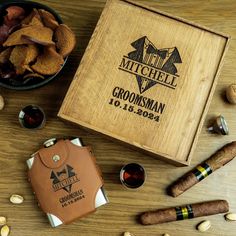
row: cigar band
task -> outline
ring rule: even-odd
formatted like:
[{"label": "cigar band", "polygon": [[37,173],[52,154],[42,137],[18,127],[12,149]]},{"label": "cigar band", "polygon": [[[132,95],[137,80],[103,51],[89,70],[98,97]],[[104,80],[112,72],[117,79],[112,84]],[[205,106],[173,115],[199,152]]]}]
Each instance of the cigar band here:
[{"label": "cigar band", "polygon": [[207,163],[203,163],[203,164],[196,167],[193,171],[193,173],[199,181],[203,180],[206,177],[212,173],[212,169],[211,168]]},{"label": "cigar band", "polygon": [[191,205],[186,205],[188,206],[181,207],[177,207],[175,208],[176,212],[176,219],[179,220],[189,219],[194,218],[194,215],[193,210]]}]

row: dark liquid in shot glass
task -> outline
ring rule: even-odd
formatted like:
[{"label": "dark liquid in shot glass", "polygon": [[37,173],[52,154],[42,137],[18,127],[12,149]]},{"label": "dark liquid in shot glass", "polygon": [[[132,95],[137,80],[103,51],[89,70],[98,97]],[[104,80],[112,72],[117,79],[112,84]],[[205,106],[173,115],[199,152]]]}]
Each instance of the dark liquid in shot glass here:
[{"label": "dark liquid in shot glass", "polygon": [[29,105],[22,109],[19,114],[19,120],[22,126],[29,129],[33,129],[42,127],[43,124],[45,120],[45,115],[43,111],[38,107],[33,105]]},{"label": "dark liquid in shot glass", "polygon": [[145,178],[145,171],[143,167],[138,164],[134,163],[131,163],[126,165],[121,169],[120,175],[120,179],[123,185],[124,184],[126,187],[131,188],[137,188],[144,184]]}]

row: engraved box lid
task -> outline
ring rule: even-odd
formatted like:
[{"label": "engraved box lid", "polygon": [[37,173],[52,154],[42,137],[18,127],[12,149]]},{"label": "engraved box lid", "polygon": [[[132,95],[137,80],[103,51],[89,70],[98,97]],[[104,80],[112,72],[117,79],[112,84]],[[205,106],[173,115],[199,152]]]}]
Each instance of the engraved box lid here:
[{"label": "engraved box lid", "polygon": [[109,0],[106,5],[94,32],[78,69],[62,105],[58,115],[62,118],[129,144],[135,147],[173,163],[185,165],[190,163],[191,157],[216,85],[219,70],[230,38],[222,34],[182,19],[139,4],[128,0]]}]

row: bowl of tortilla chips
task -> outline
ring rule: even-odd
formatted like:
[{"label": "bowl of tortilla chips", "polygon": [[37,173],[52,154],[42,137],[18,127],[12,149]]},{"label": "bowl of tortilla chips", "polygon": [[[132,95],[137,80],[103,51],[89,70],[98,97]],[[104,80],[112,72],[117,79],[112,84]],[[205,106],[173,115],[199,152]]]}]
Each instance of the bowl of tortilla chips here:
[{"label": "bowl of tortilla chips", "polygon": [[75,35],[68,26],[63,23],[59,15],[52,9],[45,5],[36,2],[26,1],[9,1],[0,4],[0,86],[17,90],[26,90],[40,87],[46,84],[57,76],[65,64],[68,56],[74,48],[76,43]]}]

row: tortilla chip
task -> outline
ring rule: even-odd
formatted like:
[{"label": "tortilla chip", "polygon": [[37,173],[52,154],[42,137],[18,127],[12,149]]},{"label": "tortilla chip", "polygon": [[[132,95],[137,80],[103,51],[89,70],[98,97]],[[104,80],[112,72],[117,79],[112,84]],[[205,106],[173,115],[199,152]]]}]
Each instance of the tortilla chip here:
[{"label": "tortilla chip", "polygon": [[34,44],[30,45],[28,45],[27,48],[27,56],[26,54],[25,64],[27,65],[36,60],[37,56],[39,55],[39,51],[38,47]]},{"label": "tortilla chip", "polygon": [[24,79],[33,78],[39,78],[43,80],[44,78],[45,80],[45,77],[39,74],[35,73],[31,73],[26,75],[22,78]]},{"label": "tortilla chip", "polygon": [[54,34],[56,43],[56,46],[60,55],[64,58],[69,55],[74,48],[76,44],[76,39],[75,35],[70,28],[66,25],[64,24],[62,24],[58,26]]},{"label": "tortilla chip", "polygon": [[28,71],[34,73],[34,72],[29,65],[28,66],[27,64],[23,66],[27,72]]},{"label": "tortilla chip", "polygon": [[34,16],[33,17],[28,25],[33,26],[37,25],[42,26],[44,26],[42,21],[41,18],[40,18],[36,15]]},{"label": "tortilla chip", "polygon": [[16,71],[16,74],[20,75],[24,73],[26,70],[32,72],[33,72],[29,65],[31,62],[35,61],[39,53],[39,50],[36,45],[32,44],[34,45],[21,45],[15,46],[15,48],[13,50],[10,48],[12,52],[11,51],[10,58],[9,58],[11,62],[14,66]]},{"label": "tortilla chip", "polygon": [[51,29],[38,25],[33,25],[35,26],[30,26],[23,28],[20,29],[12,33],[4,43],[3,46],[13,46],[17,45],[28,44],[30,43],[29,40],[22,37],[23,35],[29,38],[30,38],[31,41],[35,40],[34,42],[40,43],[39,42],[46,44],[54,44],[54,42],[52,40],[53,31]]},{"label": "tortilla chip", "polygon": [[45,10],[41,9],[38,10],[44,24],[44,26],[49,28],[53,30],[55,30],[59,25],[59,24],[56,20],[52,13],[49,12]]},{"label": "tortilla chip", "polygon": [[30,13],[29,15],[28,15],[21,21],[22,25],[27,25],[32,21],[33,17],[37,16],[39,19],[40,17],[37,9],[34,8]]},{"label": "tortilla chip", "polygon": [[30,67],[37,73],[44,75],[52,75],[58,72],[62,67],[64,63],[63,57],[54,50],[51,48],[45,47],[44,50],[43,54],[39,55],[35,64]]},{"label": "tortilla chip", "polygon": [[10,20],[19,19],[23,19],[23,18],[25,14],[25,10],[22,8],[18,6],[11,6],[7,8],[6,7],[7,14],[7,18]]},{"label": "tortilla chip", "polygon": [[49,42],[37,39],[38,38],[31,37],[26,35],[22,35],[22,39],[28,44],[36,44],[34,43],[39,44],[44,46],[48,46],[55,45],[55,43],[53,41]]},{"label": "tortilla chip", "polygon": [[10,28],[6,25],[2,25],[1,27],[0,25],[0,44],[2,44],[7,40],[9,33]]},{"label": "tortilla chip", "polygon": [[43,9],[38,9],[38,11],[43,20],[46,19],[51,19],[56,21],[56,20],[53,14],[48,11],[47,11]]},{"label": "tortilla chip", "polygon": [[24,73],[25,72],[25,68],[24,67],[26,58],[27,50],[27,46],[23,45],[17,45],[19,46],[15,46],[11,53],[10,58],[10,62],[14,65],[16,72],[17,75],[20,75]]},{"label": "tortilla chip", "polygon": [[51,45],[47,46],[47,48],[53,50],[54,51],[58,51],[56,49],[56,45],[54,44],[55,45]]},{"label": "tortilla chip", "polygon": [[7,16],[2,17],[4,18],[4,22],[3,20],[4,25],[9,26],[7,27],[11,28],[19,24],[20,24],[20,20],[18,19],[9,20]]},{"label": "tortilla chip", "polygon": [[15,26],[19,24],[22,19],[24,18],[25,14],[25,10],[22,8],[18,6],[11,6],[7,8],[6,7],[7,15],[4,16],[4,21],[3,23],[9,27],[10,27],[10,28]]},{"label": "tortilla chip", "polygon": [[48,18],[50,19],[44,19],[43,21],[45,26],[53,30],[54,31],[59,25],[59,23],[55,20]]},{"label": "tortilla chip", "polygon": [[0,53],[0,63],[4,63],[3,64],[7,62],[9,59],[12,51],[12,47],[11,49],[10,47],[6,49]]}]

